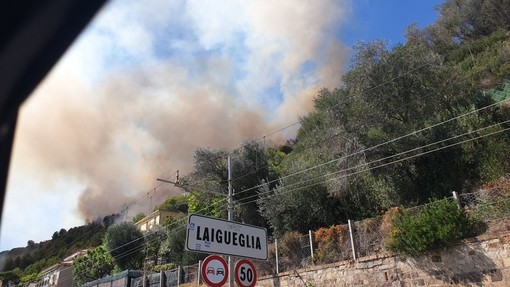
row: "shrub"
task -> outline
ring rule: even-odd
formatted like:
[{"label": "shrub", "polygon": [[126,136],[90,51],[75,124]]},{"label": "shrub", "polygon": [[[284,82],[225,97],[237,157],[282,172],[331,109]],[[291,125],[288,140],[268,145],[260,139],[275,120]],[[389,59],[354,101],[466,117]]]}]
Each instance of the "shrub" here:
[{"label": "shrub", "polygon": [[344,242],[344,233],[348,231],[341,225],[334,225],[328,228],[321,228],[314,232],[314,242],[316,246],[315,257],[314,259],[316,263],[329,263],[333,262],[338,261],[341,256],[341,248]]},{"label": "shrub", "polygon": [[302,235],[296,231],[290,231],[285,233],[279,242],[279,253],[283,255],[285,263],[290,267],[299,267],[301,264],[301,256],[302,252],[300,239]]},{"label": "shrub", "polygon": [[443,249],[455,242],[471,234],[473,228],[473,224],[467,217],[462,209],[459,209],[455,202],[451,202],[447,200],[435,200],[424,206],[421,210],[416,213],[410,210],[405,210],[401,212],[394,212],[390,219],[391,221],[391,227],[390,232],[386,240],[386,248],[397,253],[409,255],[417,255],[434,250]]},{"label": "shrub", "polygon": [[174,263],[165,263],[167,264],[157,265],[153,266],[152,271],[158,272],[164,270],[172,270],[177,268],[177,265]]},{"label": "shrub", "polygon": [[268,256],[267,260],[255,260],[253,263],[255,264],[257,271],[258,275],[263,276],[265,275],[276,274],[276,254],[275,245],[271,243],[268,247]]}]

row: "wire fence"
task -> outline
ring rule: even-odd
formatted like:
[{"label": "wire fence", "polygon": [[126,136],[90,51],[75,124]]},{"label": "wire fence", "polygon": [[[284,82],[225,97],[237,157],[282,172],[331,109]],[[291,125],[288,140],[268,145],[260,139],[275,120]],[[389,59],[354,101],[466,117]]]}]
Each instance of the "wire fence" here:
[{"label": "wire fence", "polygon": [[387,224],[384,222],[384,218],[381,216],[374,218],[366,219],[362,221],[354,222],[354,245],[358,247],[356,251],[358,257],[363,257],[373,255],[377,255],[382,254],[387,252],[383,246],[385,236],[389,228]]},{"label": "wire fence", "polygon": [[510,217],[510,189],[496,188],[483,190],[476,193],[463,194],[459,195],[459,201],[469,215],[477,219],[488,222],[505,218]]},{"label": "wire fence", "polygon": [[[390,231],[391,227],[388,217],[383,216],[348,223],[347,224],[335,225],[328,228],[322,228],[305,235],[294,233],[289,233],[270,244],[268,262],[257,262],[258,270],[261,275],[267,275],[290,271],[316,264],[333,263],[348,260],[355,260],[361,257],[372,256],[384,256],[392,253],[385,248],[384,242]],[[485,231],[494,233],[510,230],[510,223],[503,225],[499,222],[510,218],[510,186],[505,186],[484,189],[471,193],[458,194],[454,192],[447,200],[457,202],[459,207],[463,208],[468,216],[486,225]],[[419,213],[427,204],[405,209],[413,213]]]},{"label": "wire fence", "polygon": [[[390,216],[380,216],[359,221],[350,221],[346,224],[341,224],[319,229],[304,235],[297,232],[290,232],[268,245],[268,260],[254,260],[259,276],[271,275],[294,270],[317,264],[333,263],[349,260],[355,260],[361,257],[374,256],[383,256],[392,254],[385,248],[385,241],[391,229]],[[492,232],[496,234],[502,231],[510,231],[510,222],[500,223],[510,217],[510,186],[508,187],[496,187],[459,195],[454,192],[447,200],[455,201],[466,213],[470,217],[486,225],[486,233]],[[139,274],[128,271],[81,285],[86,287],[171,287],[186,283],[201,284],[200,263],[188,266],[179,266],[177,269]],[[412,213],[417,213],[427,205],[422,205],[406,209]]]}]

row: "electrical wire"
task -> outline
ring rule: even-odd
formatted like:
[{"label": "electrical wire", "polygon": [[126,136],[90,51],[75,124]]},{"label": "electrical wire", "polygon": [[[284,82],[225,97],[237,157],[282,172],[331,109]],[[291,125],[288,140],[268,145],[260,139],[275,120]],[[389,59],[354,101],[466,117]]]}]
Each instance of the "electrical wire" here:
[{"label": "electrical wire", "polygon": [[[411,133],[401,137],[382,143],[372,147],[338,159],[318,165],[314,167],[288,175],[277,180],[272,181],[270,182],[274,182],[282,180],[288,177],[303,173],[322,166],[333,163],[347,157],[352,156],[361,152],[365,152],[376,148],[396,141],[401,139],[415,134],[425,130],[430,129],[438,125],[445,123],[463,116],[463,115],[456,117],[451,119],[422,129]],[[379,88],[387,84],[405,76],[432,63],[434,61],[429,61],[417,67],[390,79],[386,81],[375,86],[371,87],[361,93],[364,94]],[[270,133],[260,138],[264,140],[268,137],[285,130],[296,125],[300,123],[299,121],[285,127]],[[264,185],[257,185],[257,186],[243,190],[236,193],[239,194],[251,190],[259,188]],[[144,196],[129,203],[126,209],[135,204],[146,197]],[[331,110],[343,103],[338,103],[326,110],[326,111]],[[498,104],[509,99],[507,99],[494,104],[483,108],[486,108]],[[208,160],[212,161],[220,158],[223,156],[219,156]],[[482,109],[478,109],[473,111],[468,114],[481,110]],[[162,184],[161,182],[158,186],[153,189],[154,190]],[[150,190],[147,194],[149,197]],[[231,180],[233,181],[240,177]],[[448,55],[447,53],[444,57]],[[269,182],[264,184],[269,184]]]},{"label": "electrical wire", "polygon": [[[492,128],[502,124],[510,122],[508,119],[507,121],[468,132],[464,134],[455,136],[430,144],[419,147],[394,155],[378,160],[362,164],[356,167],[352,167],[344,170],[311,179],[312,180],[323,177],[331,177],[319,182],[315,182],[305,186],[301,186],[297,188],[286,190],[290,186],[284,186],[284,191],[274,194],[268,197],[273,197],[283,194],[293,192],[311,187],[333,180],[344,178],[375,169],[383,167],[400,162],[435,152],[455,146],[465,143],[510,130],[510,127],[500,130],[494,131],[490,133],[471,138],[447,145],[443,146],[417,154],[385,163],[370,167],[371,164],[411,152],[416,150],[446,142],[453,139],[479,132],[480,131]],[[367,165],[367,168],[345,175],[345,174],[338,177],[332,177],[331,176],[347,170],[363,167]],[[122,254],[118,255],[117,258],[122,258],[132,254],[138,250],[135,248],[126,251]],[[125,244],[109,251],[110,252],[128,245],[144,238],[139,238]],[[178,230],[186,227],[180,226],[176,223],[186,218],[182,218],[172,224],[178,225],[174,230]],[[236,205],[241,206],[257,201],[257,199],[251,201],[239,203]],[[260,193],[258,196],[273,192],[272,190],[268,192]],[[215,203],[202,209],[204,210],[218,203]],[[310,180],[309,180],[298,183],[301,184],[309,182]],[[159,240],[158,237],[152,240]],[[264,196],[264,199],[269,198]],[[159,231],[153,231],[154,233]]]},{"label": "electrical wire", "polygon": [[445,124],[480,111],[484,110],[510,100],[510,98],[503,100],[475,110],[466,113],[440,122],[426,127],[412,132],[405,135],[400,136],[365,149],[331,160],[324,163],[319,164],[306,169],[298,171],[271,181],[249,188],[236,192],[237,195],[249,191],[257,189],[267,184],[271,183],[275,183],[279,181],[290,177],[308,172],[313,170],[348,158],[356,155],[370,151],[388,144],[396,142],[403,139],[417,134],[427,130],[432,129]]},{"label": "electrical wire", "polygon": [[[435,152],[455,146],[472,141],[496,134],[498,134],[510,130],[510,127],[500,130],[496,131],[483,135],[450,144],[417,154],[385,163],[375,166],[353,172],[348,174],[330,178],[318,183],[316,182],[306,186],[297,188],[289,191],[294,191],[318,185],[333,180],[344,178],[368,171],[404,161]],[[300,182],[291,186],[299,185],[311,181],[313,181],[319,178],[333,175],[344,172],[348,170],[370,165],[371,163],[382,161],[377,159],[376,161],[365,163],[355,167],[353,167],[339,171]],[[253,197],[271,193],[272,189],[271,191],[263,192],[256,195],[247,197],[248,199]],[[257,199],[251,201],[242,203],[243,205],[249,203],[256,201]],[[415,150],[423,147],[419,147],[414,149]],[[387,158],[395,157],[391,156]],[[283,188],[287,188],[285,185]],[[509,120],[505,122],[510,122]],[[403,154],[407,152],[403,152]]]},{"label": "electrical wire", "polygon": [[[106,251],[110,253],[119,249],[127,246],[141,240],[145,240],[149,235],[158,233],[162,230],[154,229],[156,230],[150,230],[145,233],[143,237],[137,238],[121,245],[113,249],[108,250]],[[179,225],[187,220],[186,216],[178,219],[171,224],[177,226],[169,231],[176,231],[187,228],[185,226]],[[129,249],[118,255],[116,257],[120,259],[139,251],[139,247],[134,247],[136,248]],[[199,214],[207,209],[215,206],[220,204],[227,199],[220,199],[219,201],[211,204],[197,211],[197,214]],[[219,209],[225,212],[227,204],[219,205]],[[61,272],[65,270],[71,269],[74,267],[71,266],[67,267],[61,268]],[[148,243],[154,242],[161,239],[157,238],[151,239],[154,241],[148,241]],[[70,275],[71,278],[75,275]],[[92,263],[92,261],[89,262]]]}]

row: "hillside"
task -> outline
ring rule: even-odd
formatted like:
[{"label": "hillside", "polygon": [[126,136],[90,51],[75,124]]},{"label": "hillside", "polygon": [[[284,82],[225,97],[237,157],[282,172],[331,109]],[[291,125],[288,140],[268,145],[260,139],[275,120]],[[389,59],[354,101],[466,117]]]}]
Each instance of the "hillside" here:
[{"label": "hillside", "polygon": [[114,222],[118,215],[111,215],[86,225],[70,228],[69,230],[63,229],[54,232],[51,239],[37,243],[29,240],[26,247],[15,248],[8,251],[4,251],[0,253],[0,267],[3,272],[0,275],[2,278],[11,271],[19,270],[17,274],[20,278],[40,271],[56,263],[60,262],[64,258],[77,251],[90,248],[95,247],[101,244],[106,230]]},{"label": "hillside", "polygon": [[[271,145],[259,140],[247,140],[235,150],[198,148],[195,153],[193,171],[178,182],[190,195],[168,200],[163,206],[218,217],[226,217],[226,195],[230,187],[234,190],[234,218],[249,224],[266,227],[271,237],[280,238],[292,232],[306,233],[312,230],[380,216],[393,207],[399,206],[405,208],[426,204],[432,200],[450,197],[453,190],[462,195],[494,184],[510,172],[510,135],[510,11],[500,11],[498,0],[447,0],[439,8],[440,14],[436,23],[421,30],[412,24],[406,32],[406,42],[391,47],[383,40],[358,44],[353,49],[352,66],[334,89],[321,89],[314,98],[314,111],[302,117],[296,137],[281,145]],[[10,271],[19,277],[32,275],[77,250],[100,245],[107,228],[116,218],[112,215],[101,222],[54,232],[53,239],[2,253],[4,271]],[[174,265],[195,264],[198,257],[183,250],[186,228],[182,218],[168,222],[161,233],[150,233],[151,252],[156,262],[160,259]],[[227,158],[233,159],[231,171],[227,165]],[[103,255],[108,251],[96,249],[97,254]]]}]

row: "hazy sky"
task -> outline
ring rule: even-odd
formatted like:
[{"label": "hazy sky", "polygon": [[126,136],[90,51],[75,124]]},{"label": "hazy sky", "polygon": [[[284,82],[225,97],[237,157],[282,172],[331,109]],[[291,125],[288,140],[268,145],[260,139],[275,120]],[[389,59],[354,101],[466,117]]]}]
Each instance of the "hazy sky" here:
[{"label": "hazy sky", "polygon": [[[199,147],[234,149],[247,139],[257,139],[295,122],[312,109],[312,100],[319,89],[336,87],[348,66],[352,45],[359,41],[385,39],[392,45],[403,42],[404,28],[415,21],[422,27],[433,22],[436,16],[434,7],[439,1],[377,0],[243,1],[227,1],[124,0],[109,2],[22,107],[15,140],[0,234],[0,250],[26,246],[28,239],[37,242],[50,239],[52,234],[62,228],[69,228],[108,214],[120,212],[132,199],[142,199],[128,209],[130,215],[141,211],[147,213],[161,198],[180,191],[158,185],[155,179],[169,177],[178,169],[184,174],[192,169],[194,150]],[[296,126],[266,138],[268,144],[294,137]]]}]

